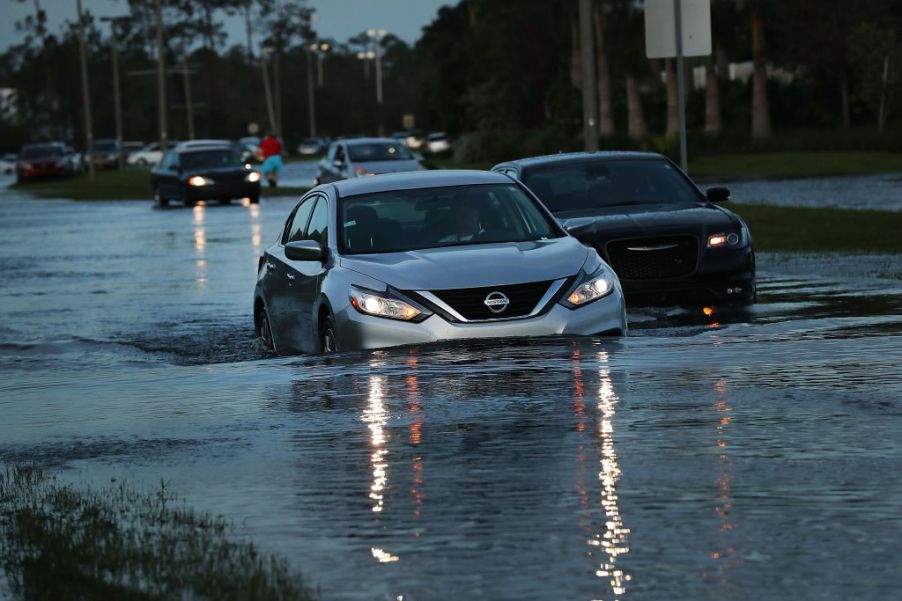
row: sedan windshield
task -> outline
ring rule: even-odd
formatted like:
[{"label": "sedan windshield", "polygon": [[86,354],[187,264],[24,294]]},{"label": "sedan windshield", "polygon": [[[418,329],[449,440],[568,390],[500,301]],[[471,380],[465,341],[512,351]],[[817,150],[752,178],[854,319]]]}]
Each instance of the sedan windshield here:
[{"label": "sedan windshield", "polygon": [[208,168],[231,167],[237,167],[240,163],[237,153],[230,149],[210,149],[212,150],[194,151],[181,154],[181,164],[183,168],[187,170]]},{"label": "sedan windshield", "polygon": [[680,204],[704,202],[704,198],[670,162],[662,160],[607,160],[553,165],[537,169],[528,173],[524,182],[546,205],[553,213],[616,206],[643,204]]},{"label": "sedan windshield", "polygon": [[560,237],[564,234],[549,220],[544,212],[518,186],[511,184],[483,184],[477,185],[394,191],[344,198],[340,208],[342,252],[349,254],[399,252],[416,249],[500,242],[518,242]]},{"label": "sedan windshield", "polygon": [[353,144],[348,146],[348,150],[351,161],[358,163],[399,160],[414,160],[413,156],[403,143],[376,142],[376,143]]}]

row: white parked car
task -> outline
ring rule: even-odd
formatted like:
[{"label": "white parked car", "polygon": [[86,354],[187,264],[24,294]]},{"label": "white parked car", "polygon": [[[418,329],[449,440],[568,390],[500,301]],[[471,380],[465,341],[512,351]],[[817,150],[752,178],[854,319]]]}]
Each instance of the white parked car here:
[{"label": "white parked car", "polygon": [[10,174],[15,172],[17,159],[18,161],[17,155],[13,154],[7,154],[0,157],[0,173],[5,174]]},{"label": "white parked car", "polygon": [[451,144],[447,136],[444,132],[436,132],[428,135],[426,143],[426,149],[429,153],[436,154],[450,150]]},{"label": "white parked car", "polygon": [[[163,155],[159,142],[154,143],[150,143],[140,150],[129,154],[126,161],[128,165],[150,166],[154,166],[159,163]],[[174,141],[170,141],[171,146],[179,143]]]}]

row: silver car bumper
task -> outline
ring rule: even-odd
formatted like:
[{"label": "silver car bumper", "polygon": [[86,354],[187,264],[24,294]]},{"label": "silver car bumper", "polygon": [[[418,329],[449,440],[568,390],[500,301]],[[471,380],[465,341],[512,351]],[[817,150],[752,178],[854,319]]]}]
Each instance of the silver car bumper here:
[{"label": "silver car bumper", "polygon": [[339,350],[346,351],[374,349],[401,345],[430,343],[443,340],[564,335],[591,335],[616,331],[626,335],[627,327],[623,297],[618,288],[610,295],[581,308],[572,309],[556,304],[545,314],[533,318],[477,323],[450,323],[438,315],[433,315],[419,324],[363,315],[349,305],[334,315],[339,336]]}]

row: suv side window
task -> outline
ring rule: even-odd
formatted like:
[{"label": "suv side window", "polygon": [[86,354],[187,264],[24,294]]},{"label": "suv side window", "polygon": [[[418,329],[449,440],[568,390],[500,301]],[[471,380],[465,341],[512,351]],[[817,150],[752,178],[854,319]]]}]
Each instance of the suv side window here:
[{"label": "suv side window", "polygon": [[321,197],[317,203],[316,207],[310,220],[305,239],[314,240],[318,242],[323,246],[327,246],[328,242],[328,203],[326,199]]},{"label": "suv side window", "polygon": [[304,231],[318,196],[312,196],[301,202],[296,210],[285,231],[283,243],[302,240],[304,239]]}]

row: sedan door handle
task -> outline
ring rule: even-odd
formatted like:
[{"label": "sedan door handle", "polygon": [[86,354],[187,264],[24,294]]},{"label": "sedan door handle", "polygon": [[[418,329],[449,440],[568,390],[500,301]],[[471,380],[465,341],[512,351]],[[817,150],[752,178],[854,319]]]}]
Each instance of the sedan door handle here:
[{"label": "sedan door handle", "polygon": [[292,274],[288,273],[290,274],[287,274],[287,278],[288,280],[293,282],[296,278],[296,276]]}]

